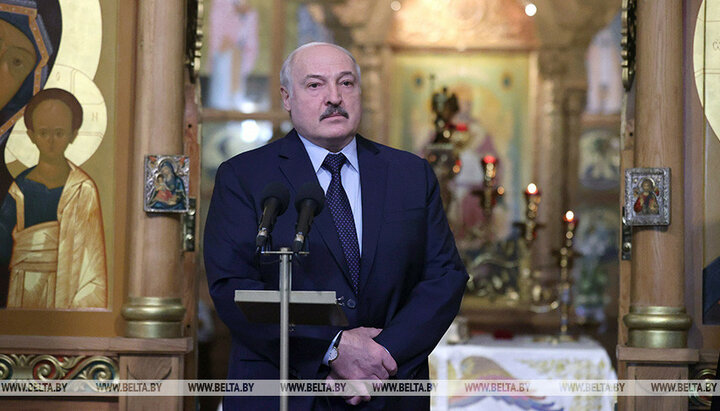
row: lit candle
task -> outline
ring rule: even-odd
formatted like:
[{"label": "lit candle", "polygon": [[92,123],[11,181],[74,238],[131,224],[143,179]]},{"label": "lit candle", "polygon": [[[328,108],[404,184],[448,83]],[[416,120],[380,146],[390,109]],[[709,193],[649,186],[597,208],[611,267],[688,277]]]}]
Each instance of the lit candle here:
[{"label": "lit candle", "polygon": [[487,184],[491,183],[493,179],[494,179],[496,175],[497,165],[497,158],[491,155],[487,155],[482,158],[481,162],[483,170],[486,183]]},{"label": "lit candle", "polygon": [[577,219],[573,211],[572,210],[568,210],[563,216],[563,221],[565,222],[567,231],[574,231],[575,228],[577,224]]},{"label": "lit candle", "polygon": [[462,163],[460,158],[457,158],[452,168],[453,173],[455,174],[459,174],[459,171],[460,173],[462,167]]},{"label": "lit candle", "polygon": [[530,183],[524,192],[526,200],[526,215],[524,231],[524,239],[529,243],[533,241],[535,237],[535,231],[537,224],[535,221],[538,215],[538,208],[540,201],[540,190],[534,183]]},{"label": "lit candle", "polygon": [[534,183],[530,183],[527,187],[525,191],[525,195],[528,206],[535,205],[539,204],[541,195],[539,188]]},{"label": "lit candle", "polygon": [[578,222],[577,218],[572,210],[568,210],[563,216],[563,220],[565,227],[565,241],[564,243],[566,247],[571,248],[573,243],[574,232],[577,226]]}]

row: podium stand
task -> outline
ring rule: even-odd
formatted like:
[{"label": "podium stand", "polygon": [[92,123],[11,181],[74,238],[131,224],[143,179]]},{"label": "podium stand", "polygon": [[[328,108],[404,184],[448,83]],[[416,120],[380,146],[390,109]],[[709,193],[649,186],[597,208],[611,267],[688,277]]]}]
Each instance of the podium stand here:
[{"label": "podium stand", "polygon": [[[322,325],[345,326],[349,324],[347,318],[337,302],[335,291],[297,291],[291,292],[292,268],[292,257],[294,253],[286,246],[277,251],[262,251],[262,255],[278,255],[280,259],[279,280],[279,290],[236,290],[234,300],[249,321],[253,323],[276,323],[279,315],[280,331],[280,379],[287,382],[289,375],[289,329],[290,323],[300,325]],[[285,393],[280,394],[280,409],[284,411],[288,409],[288,399]]]}]

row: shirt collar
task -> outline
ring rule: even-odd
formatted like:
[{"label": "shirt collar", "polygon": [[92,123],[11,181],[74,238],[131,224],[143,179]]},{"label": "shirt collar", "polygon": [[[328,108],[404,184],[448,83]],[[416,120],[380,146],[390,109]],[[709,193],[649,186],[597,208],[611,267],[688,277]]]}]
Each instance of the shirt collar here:
[{"label": "shirt collar", "polygon": [[[302,136],[298,134],[309,156],[313,166],[314,171],[317,173],[320,169],[325,158],[330,151],[313,143]],[[358,159],[356,138],[354,136],[350,143],[345,146],[340,152],[344,154],[347,160],[347,162],[355,171],[359,173],[359,164]]]}]

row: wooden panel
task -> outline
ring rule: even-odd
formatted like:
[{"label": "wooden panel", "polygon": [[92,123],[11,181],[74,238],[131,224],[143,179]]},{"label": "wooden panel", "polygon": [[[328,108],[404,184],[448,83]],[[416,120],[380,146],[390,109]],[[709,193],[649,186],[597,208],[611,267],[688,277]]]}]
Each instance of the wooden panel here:
[{"label": "wooden panel", "polygon": [[[625,401],[619,401],[620,409],[643,411],[679,411],[688,409],[688,398],[679,396],[668,397],[654,396],[644,396],[640,397],[620,397]],[[630,365],[628,368],[628,379],[645,380],[666,380],[687,379],[688,375],[687,367],[683,366],[671,367],[659,365]]]},{"label": "wooden panel", "polygon": [[[159,356],[132,355],[120,357],[120,379],[174,380],[182,379],[183,373],[183,356]],[[128,411],[141,410],[182,410],[183,404],[183,397],[170,397],[166,396],[160,397],[141,396],[135,397],[127,396],[119,397],[119,409]]]},{"label": "wooden panel", "polygon": [[619,360],[629,363],[654,363],[663,364],[682,363],[684,364],[697,362],[699,358],[698,350],[694,349],[673,348],[669,349],[644,348],[624,347],[618,347],[617,354]]},{"label": "wooden panel", "polygon": [[100,352],[108,355],[116,353],[170,353],[183,354],[190,351],[192,347],[192,338],[164,339],[147,339],[125,338],[61,337],[23,336],[2,335],[0,339],[0,352],[8,353],[33,353],[42,352],[55,353]]}]

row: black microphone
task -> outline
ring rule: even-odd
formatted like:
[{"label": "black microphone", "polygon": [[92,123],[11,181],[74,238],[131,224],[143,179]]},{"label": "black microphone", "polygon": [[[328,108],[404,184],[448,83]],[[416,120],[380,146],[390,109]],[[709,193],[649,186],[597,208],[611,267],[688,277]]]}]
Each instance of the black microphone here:
[{"label": "black microphone", "polygon": [[263,211],[256,238],[256,246],[260,248],[264,247],[273,229],[277,217],[283,214],[287,209],[290,198],[289,190],[282,183],[276,182],[270,182],[264,189],[262,195],[262,203]]},{"label": "black microphone", "polygon": [[296,253],[302,250],[314,217],[318,215],[323,209],[325,201],[325,195],[320,185],[316,182],[307,182],[300,188],[296,197],[295,206],[298,212],[298,218],[296,226],[296,234],[292,246],[292,251]]}]

